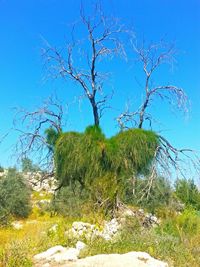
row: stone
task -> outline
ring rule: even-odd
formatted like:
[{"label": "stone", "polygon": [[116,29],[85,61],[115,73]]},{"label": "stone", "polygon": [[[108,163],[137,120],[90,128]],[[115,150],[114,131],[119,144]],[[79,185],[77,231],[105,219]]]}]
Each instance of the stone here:
[{"label": "stone", "polygon": [[74,248],[68,248],[68,249],[66,248],[65,250],[59,253],[55,253],[57,254],[51,256],[50,258],[51,262],[52,260],[58,263],[63,263],[69,261],[76,261],[78,258],[78,256],[80,252],[78,249]]},{"label": "stone", "polygon": [[36,255],[34,257],[35,260],[41,260],[46,259],[57,253],[63,252],[65,249],[65,248],[59,245],[57,246],[55,246],[51,248],[46,251]]},{"label": "stone", "polygon": [[54,264],[62,264],[73,261],[77,261],[81,250],[86,246],[83,242],[79,241],[78,241],[76,245],[76,248],[67,248],[59,245],[51,248],[46,251],[36,255],[34,257],[35,266],[38,267],[52,266]]},{"label": "stone", "polygon": [[65,232],[65,236],[66,235],[71,238],[79,238],[83,237],[87,239],[88,240],[92,239],[94,237],[98,237],[98,236],[103,238],[106,240],[110,240],[116,235],[118,231],[121,227],[121,225],[117,220],[116,218],[115,218],[108,222],[105,222],[102,231],[99,230],[95,225],[87,223],[81,222],[75,222],[72,224],[72,228]]},{"label": "stone", "polygon": [[[46,251],[36,255],[34,257],[35,266],[43,266],[47,265],[47,267],[49,263],[54,264],[54,263],[59,264],[61,264],[72,261],[76,261],[78,258],[80,252],[81,251],[75,248],[67,248],[60,246],[56,246],[51,248]],[[51,266],[50,264],[49,266]]]},{"label": "stone", "polygon": [[65,266],[72,267],[123,267],[168,267],[168,264],[159,260],[155,259],[148,254],[143,252],[128,252],[130,253],[122,254],[105,254],[88,257],[76,261],[76,262],[67,265]]},{"label": "stone", "polygon": [[76,249],[80,251],[86,247],[86,244],[80,241],[79,240],[76,244]]},{"label": "stone", "polygon": [[11,224],[13,228],[17,230],[21,230],[23,227],[23,226],[22,222],[14,221],[16,222],[12,222]]}]

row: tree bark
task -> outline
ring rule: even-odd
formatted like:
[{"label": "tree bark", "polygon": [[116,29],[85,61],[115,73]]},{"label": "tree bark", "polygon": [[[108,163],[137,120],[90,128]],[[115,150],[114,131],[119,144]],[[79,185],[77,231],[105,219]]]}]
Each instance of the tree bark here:
[{"label": "tree bark", "polygon": [[94,125],[99,126],[100,122],[99,116],[98,109],[96,102],[94,98],[90,98],[91,106],[92,104],[93,117],[94,121]]}]

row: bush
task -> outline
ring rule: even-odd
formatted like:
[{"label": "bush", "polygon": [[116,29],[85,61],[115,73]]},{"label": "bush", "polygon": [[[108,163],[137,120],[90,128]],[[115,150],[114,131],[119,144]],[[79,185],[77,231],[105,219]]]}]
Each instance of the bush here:
[{"label": "bush", "polygon": [[145,178],[138,178],[137,183],[135,190],[135,194],[133,196],[133,193],[129,190],[130,191],[128,195],[129,197],[129,202],[134,203],[132,204],[137,204],[153,213],[160,208],[167,207],[169,204],[171,200],[172,196],[172,190],[170,184],[170,183],[166,178],[162,177],[156,177],[154,180],[152,185],[150,189],[148,199],[147,197],[147,193],[145,194],[143,199],[140,200],[140,199],[143,193],[144,195],[144,191],[143,189],[147,186],[148,182],[148,180],[145,176]]},{"label": "bush", "polygon": [[31,159],[27,158],[23,158],[22,161],[22,172],[26,172],[24,173],[31,172],[35,172],[40,171],[40,169],[38,165],[34,164],[33,163]]},{"label": "bush", "polygon": [[14,169],[9,169],[7,175],[3,177],[0,181],[0,212],[1,210],[0,216],[4,219],[5,223],[10,215],[23,218],[28,216],[31,210],[30,201],[30,191],[23,177]]},{"label": "bush", "polygon": [[105,137],[105,136],[100,128],[96,126],[88,126],[84,133],[69,132],[61,134],[56,143],[55,148],[55,152],[56,176],[61,186],[72,186],[77,182],[80,184],[81,188],[88,191],[90,200],[107,210],[115,207],[117,199],[123,199],[127,188],[132,187],[131,180],[133,173],[138,174],[147,174],[158,145],[158,139],[155,133],[139,129],[131,129],[120,133],[109,139]]},{"label": "bush", "polygon": [[200,210],[200,193],[198,189],[193,180],[189,179],[190,180],[183,179],[179,179],[176,181],[175,188],[175,194],[179,200],[181,200],[186,206],[190,206],[198,210]]},{"label": "bush", "polygon": [[191,237],[197,234],[200,234],[200,216],[196,210],[189,208],[184,210],[184,212],[176,216],[167,218],[161,226],[160,228],[164,233],[169,234],[173,236],[175,236],[183,240],[183,238],[188,237],[192,238]]}]

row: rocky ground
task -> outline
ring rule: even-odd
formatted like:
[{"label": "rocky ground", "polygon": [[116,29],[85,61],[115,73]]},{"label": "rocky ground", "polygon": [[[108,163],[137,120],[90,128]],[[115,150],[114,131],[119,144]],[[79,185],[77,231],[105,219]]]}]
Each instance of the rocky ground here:
[{"label": "rocky ground", "polygon": [[[74,240],[79,240],[74,247],[69,248],[58,245],[38,254],[33,257],[34,267],[168,267],[168,264],[153,258],[148,254],[144,252],[134,252],[134,251],[124,254],[104,254],[92,256],[80,259],[80,253],[87,245],[81,241],[85,240],[88,241],[94,238],[102,238],[107,241],[109,241],[119,235],[127,216],[130,217],[137,217],[142,227],[154,227],[160,223],[158,219],[151,214],[145,213],[142,209],[138,210],[130,209],[122,206],[116,217],[109,221],[105,221],[104,224],[99,227],[93,224],[82,222],[73,222],[71,228],[66,231],[64,235]],[[26,173],[25,177],[34,191],[39,192],[41,197],[42,197],[43,192],[52,193],[56,186],[56,183],[54,179],[48,180],[41,180],[41,174],[39,173],[31,174],[33,173]],[[12,223],[13,229],[19,230],[24,227],[24,223],[16,221]],[[58,230],[58,225],[54,224],[48,231],[56,234]],[[39,201],[42,203],[47,200],[42,200]],[[39,203],[33,202],[34,206]]]}]

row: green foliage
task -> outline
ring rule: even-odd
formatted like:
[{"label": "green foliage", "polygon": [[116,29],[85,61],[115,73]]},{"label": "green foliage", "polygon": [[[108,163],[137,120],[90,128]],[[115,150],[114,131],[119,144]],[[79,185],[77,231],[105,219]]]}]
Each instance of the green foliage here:
[{"label": "green foliage", "polygon": [[27,217],[29,214],[31,210],[30,203],[30,191],[28,188],[26,183],[21,175],[14,169],[9,169],[7,175],[0,180],[0,217],[4,219],[4,222],[7,222],[9,215],[12,215],[18,217]]},{"label": "green foliage", "polygon": [[45,130],[46,140],[46,141],[48,145],[48,148],[53,151],[55,146],[56,142],[60,135],[61,134],[57,132],[59,131],[57,131],[52,127],[51,127]]},{"label": "green foliage", "polygon": [[148,183],[148,178],[144,177],[146,178],[138,178],[136,185],[134,197],[134,199],[131,190],[128,195],[130,198],[130,202],[132,198],[132,203],[138,204],[142,207],[148,210],[153,213],[158,209],[162,207],[168,207],[172,198],[172,189],[170,185],[170,183],[166,178],[162,177],[156,177],[153,182],[149,192],[148,199],[146,196],[139,201],[138,200],[142,197],[140,196],[144,193],[144,189]]},{"label": "green foliage", "polygon": [[21,241],[13,241],[7,246],[5,251],[2,252],[2,255],[0,255],[0,262],[2,262],[3,266],[10,267],[29,267],[33,266],[32,262],[27,256],[27,248],[25,243]]},{"label": "green foliage", "polygon": [[175,194],[179,200],[181,200],[186,206],[190,206],[196,209],[200,210],[200,193],[198,189],[193,180],[179,179],[176,181],[175,188]]},{"label": "green foliage", "polygon": [[0,165],[0,172],[4,172],[4,168]]},{"label": "green foliage", "polygon": [[109,139],[105,137],[99,126],[88,126],[84,133],[71,132],[63,133],[58,139],[55,146],[55,152],[56,176],[62,186],[73,186],[78,180],[83,190],[83,188],[89,191],[90,198],[96,203],[103,204],[104,202],[106,208],[110,207],[114,205],[117,197],[123,197],[127,186],[129,186],[130,178],[134,173],[139,174],[149,173],[148,172],[158,144],[158,139],[155,133],[139,129],[133,129],[122,132]]},{"label": "green foliage", "polygon": [[198,233],[200,233],[200,214],[198,214],[198,212],[192,209],[186,209],[184,212],[177,217],[177,225],[180,232],[186,235],[192,236]]},{"label": "green foliage", "polygon": [[196,211],[193,209],[189,208],[184,210],[184,212],[173,217],[168,217],[164,222],[160,228],[158,228],[158,231],[164,232],[165,234],[169,234],[172,236],[179,238],[180,240],[184,240],[186,238],[190,238],[196,235],[200,235],[200,214]]},{"label": "green foliage", "polygon": [[92,240],[92,241],[81,254],[81,258],[90,255],[120,253],[120,254],[125,253],[132,251],[143,251],[148,253],[152,256],[159,259],[163,260],[169,263],[169,266],[179,267],[194,266],[199,266],[200,261],[199,257],[195,260],[194,258],[195,254],[181,239],[166,232],[160,231],[159,227],[155,228],[147,229],[142,228],[140,224],[136,218],[130,218],[125,224],[120,235],[111,241],[106,241],[100,238]]},{"label": "green foliage", "polygon": [[57,197],[52,200],[51,206],[51,210],[54,215],[57,212],[62,215],[75,218],[79,218],[82,216],[85,204],[87,203],[87,192],[84,191],[86,190],[81,190],[80,184],[76,181],[73,188],[68,186],[62,187],[59,191],[56,196]]},{"label": "green foliage", "polygon": [[23,158],[22,161],[22,171],[25,172],[33,172],[40,171],[39,165],[38,167],[36,164],[33,164],[32,160],[26,157],[27,158]]},{"label": "green foliage", "polygon": [[[134,172],[137,173],[144,174],[148,173],[149,167],[155,154],[156,149],[158,144],[158,139],[155,133],[151,131],[147,131],[140,129],[132,129],[122,132],[121,132],[112,138],[112,142],[115,141],[115,148],[117,148],[118,157],[118,161],[122,163],[121,167],[123,173],[125,171],[131,174]],[[113,153],[112,158],[116,155]]]}]

